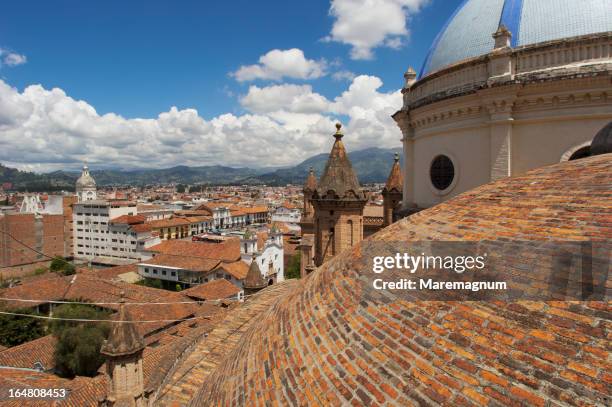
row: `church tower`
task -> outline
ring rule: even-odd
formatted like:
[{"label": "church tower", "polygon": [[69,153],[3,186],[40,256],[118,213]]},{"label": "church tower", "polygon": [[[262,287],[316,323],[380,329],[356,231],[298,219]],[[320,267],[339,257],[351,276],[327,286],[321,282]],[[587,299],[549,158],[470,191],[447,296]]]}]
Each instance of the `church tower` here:
[{"label": "church tower", "polygon": [[323,174],[312,198],[314,210],[315,265],[319,266],[329,259],[342,251],[351,247],[363,239],[363,211],[367,201],[367,195],[361,188],[342,141],[341,123],[336,125],[335,141],[331,151]]},{"label": "church tower", "polygon": [[81,175],[76,182],[76,192],[79,202],[89,201],[97,199],[97,190],[96,183],[92,176],[90,175],[89,170],[87,165],[84,165]]},{"label": "church tower", "polygon": [[310,167],[308,176],[304,185],[303,190],[304,201],[303,210],[303,218],[308,219],[312,219],[314,212],[312,202],[312,198],[315,191],[317,187],[317,181],[315,176],[313,167]]},{"label": "church tower", "polygon": [[142,353],[145,346],[142,336],[138,332],[125,306],[123,291],[119,311],[119,320],[124,322],[114,323],[109,336],[102,346],[100,353],[106,357],[106,363],[107,373],[110,378],[110,386],[105,405],[110,407],[117,406],[143,407],[147,405],[144,392],[143,361]]},{"label": "church tower", "polygon": [[403,178],[399,161],[399,154],[395,153],[395,160],[385,186],[382,191],[383,199],[383,227],[387,227],[395,221],[394,213],[397,208],[398,210],[402,201],[403,189]]}]

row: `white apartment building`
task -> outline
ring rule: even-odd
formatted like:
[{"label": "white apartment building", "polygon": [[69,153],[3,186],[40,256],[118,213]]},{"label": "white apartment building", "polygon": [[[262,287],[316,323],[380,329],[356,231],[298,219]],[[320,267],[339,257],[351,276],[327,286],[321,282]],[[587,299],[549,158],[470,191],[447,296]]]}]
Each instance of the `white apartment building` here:
[{"label": "white apartment building", "polygon": [[73,207],[74,235],[74,257],[102,264],[123,264],[129,261],[141,260],[150,257],[143,250],[161,242],[159,237],[152,233],[150,227],[143,223],[145,218],[137,216],[137,208],[135,203],[123,201],[92,200],[76,203]]}]

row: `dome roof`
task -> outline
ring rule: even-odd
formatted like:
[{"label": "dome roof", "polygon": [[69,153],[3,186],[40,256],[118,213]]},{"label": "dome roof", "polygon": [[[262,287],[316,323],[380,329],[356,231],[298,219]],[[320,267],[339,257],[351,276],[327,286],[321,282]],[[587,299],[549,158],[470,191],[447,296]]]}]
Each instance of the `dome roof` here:
[{"label": "dome roof", "polygon": [[493,50],[494,42],[492,36],[501,24],[508,28],[512,34],[511,46],[514,47],[577,36],[612,31],[612,0],[606,0],[512,0],[465,0],[454,13],[435,39],[420,73],[420,77],[466,59],[487,54]]},{"label": "dome roof", "polygon": [[76,186],[80,188],[87,187],[95,187],[96,183],[92,176],[90,175],[89,170],[87,166],[84,166],[81,175],[76,182]]},{"label": "dome roof", "polygon": [[[373,255],[381,254],[373,249],[394,242],[506,239],[527,242],[524,248],[533,255],[529,245],[548,240],[609,239],[612,190],[608,188],[612,162],[609,156],[597,156],[537,169],[516,177],[506,178],[478,188],[398,222],[332,259],[307,277],[294,289],[278,296],[278,302],[267,309],[208,377],[195,376],[202,386],[191,405],[498,405],[546,405],[548,400],[571,400],[577,404],[592,405],[600,403],[609,391],[605,384],[610,352],[604,347],[611,330],[605,313],[610,309],[606,301],[565,302],[561,301],[408,301],[395,290],[374,294],[362,284]],[[511,249],[504,275],[511,274],[522,268],[523,254]]]}]

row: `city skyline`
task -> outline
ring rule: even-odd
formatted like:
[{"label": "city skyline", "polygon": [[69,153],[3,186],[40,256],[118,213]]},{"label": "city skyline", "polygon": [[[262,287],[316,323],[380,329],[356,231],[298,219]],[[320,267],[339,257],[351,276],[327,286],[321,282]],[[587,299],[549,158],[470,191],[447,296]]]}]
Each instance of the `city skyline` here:
[{"label": "city skyline", "polygon": [[31,5],[13,5],[5,12],[1,30],[0,104],[1,162],[8,166],[42,173],[62,169],[77,170],[85,160],[93,168],[164,168],[180,165],[198,166],[215,165],[262,167],[291,165],[330,148],[335,121],[345,124],[349,151],[370,147],[400,147],[401,132],[389,116],[401,107],[402,72],[410,66],[418,70],[436,33],[459,1],[388,0],[350,3],[337,1],[303,5],[268,4],[255,6],[241,3],[236,7],[214,5],[211,11],[192,4],[172,8],[159,3],[95,9],[81,5],[68,8],[40,6],[31,14]]}]

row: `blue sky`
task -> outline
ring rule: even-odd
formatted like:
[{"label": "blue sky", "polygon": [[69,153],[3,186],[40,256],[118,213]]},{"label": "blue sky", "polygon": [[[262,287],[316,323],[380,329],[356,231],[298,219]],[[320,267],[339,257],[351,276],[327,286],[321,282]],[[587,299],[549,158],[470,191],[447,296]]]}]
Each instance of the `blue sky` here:
[{"label": "blue sky", "polygon": [[[352,2],[361,3],[367,0],[337,0],[335,11],[330,11],[330,1],[241,1],[224,2],[202,1],[24,1],[4,3],[0,19],[0,47],[5,56],[11,53],[24,57],[24,63],[10,65],[5,62],[0,68],[0,79],[20,96],[28,86],[38,84],[47,92],[54,88],[61,89],[69,99],[85,101],[100,116],[113,113],[125,119],[154,119],[175,106],[179,112],[194,108],[206,124],[227,113],[242,118],[250,114],[264,115],[292,132],[291,121],[297,123],[313,112],[295,111],[299,118],[271,114],[263,107],[255,108],[241,100],[253,86],[260,88],[283,85],[308,85],[312,92],[332,102],[351,86],[352,77],[363,75],[378,78],[383,84],[375,89],[377,95],[389,95],[402,87],[402,74],[409,65],[419,68],[433,39],[460,0],[372,0],[382,3],[371,10],[389,10],[359,27],[361,16],[351,14]],[[54,169],[74,166],[77,161],[86,160],[103,165],[95,156],[100,150],[89,145],[96,136],[67,125],[53,137],[71,145],[71,153],[43,159],[44,154],[30,154],[29,158],[0,156],[0,162],[9,162],[24,168]],[[302,77],[288,75],[273,79],[240,79],[234,75],[241,67],[255,65],[262,56],[273,50],[283,51],[300,49],[305,59],[322,68],[322,72],[311,71]],[[331,119],[345,119],[349,128],[356,123],[350,110],[356,107],[347,105],[345,110],[338,108],[316,113]],[[195,164],[193,157],[182,157],[179,152],[189,146],[161,142],[162,147],[169,147],[178,164]],[[283,164],[298,160],[322,147],[321,142],[304,147],[302,157],[298,153],[270,164]],[[405,23],[405,32],[375,32],[399,15]],[[240,165],[238,156],[224,161],[219,150],[201,162]],[[368,146],[366,137],[354,146]],[[40,146],[53,144],[53,139],[47,138]],[[170,165],[172,160],[161,160],[160,165]],[[403,13],[392,12],[400,6]],[[366,46],[354,45],[365,40]],[[349,32],[342,33],[342,23]],[[133,166],[144,166],[140,161]]]}]

